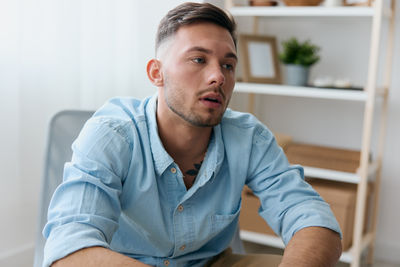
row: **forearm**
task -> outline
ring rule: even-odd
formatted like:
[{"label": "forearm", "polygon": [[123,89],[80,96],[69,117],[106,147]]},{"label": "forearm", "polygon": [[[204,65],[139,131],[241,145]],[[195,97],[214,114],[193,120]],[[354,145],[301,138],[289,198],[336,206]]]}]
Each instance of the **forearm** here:
[{"label": "forearm", "polygon": [[299,267],[326,267],[335,266],[340,257],[342,251],[341,242],[339,234],[329,229],[320,227],[308,227],[298,231],[292,238],[286,247],[280,267],[298,266]]},{"label": "forearm", "polygon": [[104,267],[108,266],[118,267],[122,266],[127,267],[141,267],[150,266],[131,258],[106,248],[100,247],[90,247],[75,252],[59,260],[52,264],[52,267]]}]

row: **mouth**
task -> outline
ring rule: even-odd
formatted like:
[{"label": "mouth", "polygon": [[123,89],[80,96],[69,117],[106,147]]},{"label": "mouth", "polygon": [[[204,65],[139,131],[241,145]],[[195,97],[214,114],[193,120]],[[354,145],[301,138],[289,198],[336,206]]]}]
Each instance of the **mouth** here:
[{"label": "mouth", "polygon": [[221,94],[217,93],[209,93],[200,98],[200,100],[209,102],[218,104],[222,104],[223,100],[223,96],[222,98]]},{"label": "mouth", "polygon": [[223,106],[223,98],[220,94],[214,93],[210,93],[200,98],[201,103],[207,108],[212,110],[219,109]]},{"label": "mouth", "polygon": [[223,98],[220,94],[216,93],[210,93],[200,98],[200,100],[207,108],[216,109],[221,107],[223,103]]},{"label": "mouth", "polygon": [[205,97],[200,100],[206,101],[210,101],[210,102],[222,104],[221,100],[217,98],[209,97]]}]

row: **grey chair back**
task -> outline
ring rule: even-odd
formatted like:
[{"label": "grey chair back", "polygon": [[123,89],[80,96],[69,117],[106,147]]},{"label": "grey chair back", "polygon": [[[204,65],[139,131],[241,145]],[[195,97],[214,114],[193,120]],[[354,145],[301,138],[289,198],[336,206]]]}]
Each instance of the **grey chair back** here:
[{"label": "grey chair back", "polygon": [[49,204],[52,196],[57,186],[62,182],[63,176],[63,171],[65,162],[70,161],[72,155],[71,144],[77,137],[85,122],[93,115],[94,111],[69,110],[65,110],[54,115],[50,122],[48,132],[46,153],[45,157],[44,170],[42,178],[38,220],[35,246],[34,263],[34,267],[38,267],[42,266],[43,258],[43,252],[45,241],[45,239],[42,234],[43,228],[47,221],[47,213]]}]

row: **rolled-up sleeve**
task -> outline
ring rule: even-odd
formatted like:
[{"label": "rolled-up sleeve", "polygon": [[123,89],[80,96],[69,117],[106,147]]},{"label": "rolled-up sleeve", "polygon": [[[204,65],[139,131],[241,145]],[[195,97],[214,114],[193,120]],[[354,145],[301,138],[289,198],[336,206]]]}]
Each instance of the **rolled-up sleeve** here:
[{"label": "rolled-up sleeve", "polygon": [[260,200],[261,205],[259,211],[259,213],[275,232],[282,237],[285,244],[289,242],[293,235],[302,228],[314,226],[328,228],[340,234],[341,236],[341,231],[338,223],[328,204],[320,196],[308,183],[304,181],[304,175],[303,168],[298,165],[290,165],[283,151],[277,144],[271,132],[266,129],[260,129],[254,137],[251,158],[251,164],[249,177],[246,184],[252,189],[254,193]]},{"label": "rolled-up sleeve", "polygon": [[48,221],[43,231],[44,235],[47,239],[44,251],[44,261],[43,266],[49,266],[53,262],[70,254],[82,248],[96,246],[108,247],[114,233],[117,229],[121,208],[119,197],[121,193],[123,180],[127,174],[131,158],[132,144],[129,144],[125,128],[129,122],[111,120],[100,117],[94,117],[86,123],[78,138],[72,145],[73,152],[72,161],[65,164],[63,182],[56,190],[51,201],[48,212]]}]

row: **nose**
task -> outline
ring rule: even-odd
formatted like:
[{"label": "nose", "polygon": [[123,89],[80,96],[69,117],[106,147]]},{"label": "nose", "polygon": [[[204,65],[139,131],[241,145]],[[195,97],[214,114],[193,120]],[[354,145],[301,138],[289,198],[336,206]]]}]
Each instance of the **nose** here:
[{"label": "nose", "polygon": [[208,74],[209,85],[213,85],[222,86],[225,82],[225,76],[220,65],[221,64],[213,64],[210,68]]}]

